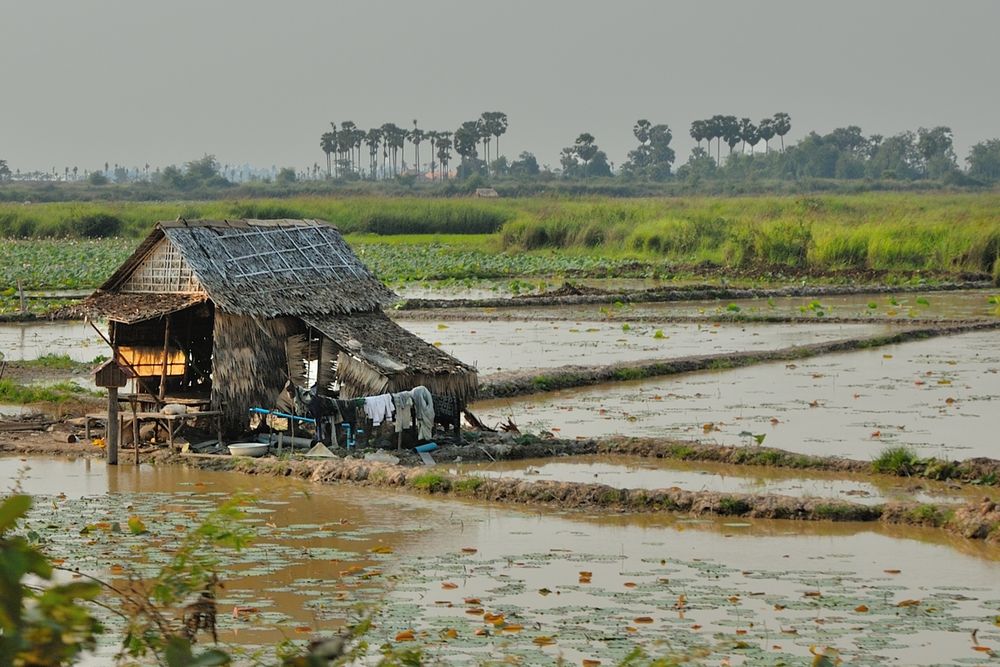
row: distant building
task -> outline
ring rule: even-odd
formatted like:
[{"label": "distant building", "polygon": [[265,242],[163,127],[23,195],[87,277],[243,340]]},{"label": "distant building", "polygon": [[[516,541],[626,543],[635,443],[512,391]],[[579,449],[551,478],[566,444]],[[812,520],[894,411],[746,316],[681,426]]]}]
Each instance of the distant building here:
[{"label": "distant building", "polygon": [[485,198],[497,198],[500,196],[494,188],[477,188],[475,194],[476,197]]}]

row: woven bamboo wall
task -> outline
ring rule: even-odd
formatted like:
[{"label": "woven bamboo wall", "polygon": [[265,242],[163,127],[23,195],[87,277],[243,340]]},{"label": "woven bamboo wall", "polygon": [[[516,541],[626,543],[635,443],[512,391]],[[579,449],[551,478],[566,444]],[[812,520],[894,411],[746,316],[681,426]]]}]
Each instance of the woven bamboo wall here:
[{"label": "woven bamboo wall", "polygon": [[161,240],[158,244],[141,263],[122,286],[120,291],[127,292],[150,293],[189,293],[202,291],[201,286],[178,248],[167,240]]},{"label": "woven bamboo wall", "polygon": [[215,315],[212,384],[212,409],[223,409],[225,429],[229,432],[245,432],[248,422],[248,408],[253,407],[273,408],[287,378],[286,339],[301,326],[292,318],[263,319],[257,320],[251,317],[228,314],[217,310]]}]

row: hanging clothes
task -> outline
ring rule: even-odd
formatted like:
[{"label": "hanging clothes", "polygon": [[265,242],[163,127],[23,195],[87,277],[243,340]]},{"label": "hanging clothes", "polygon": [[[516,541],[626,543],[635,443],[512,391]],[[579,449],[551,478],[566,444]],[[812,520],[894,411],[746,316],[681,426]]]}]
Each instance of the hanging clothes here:
[{"label": "hanging clothes", "polygon": [[394,406],[393,400],[391,394],[383,394],[378,396],[366,397],[365,399],[364,408],[366,416],[371,420],[373,426],[378,426],[387,421],[392,421]]},{"label": "hanging clothes", "polygon": [[434,421],[434,406],[432,397],[430,392],[425,386],[417,386],[411,392],[414,404],[419,439],[428,440],[432,437],[432,433]]},{"label": "hanging clothes", "polygon": [[435,419],[439,424],[447,426],[454,426],[460,424],[461,414],[457,400],[451,396],[437,394],[432,396],[435,415]]},{"label": "hanging clothes", "polygon": [[356,409],[354,401],[351,399],[337,399],[335,402],[341,417],[340,423],[348,423],[353,427],[357,422]]},{"label": "hanging clothes", "polygon": [[393,403],[395,410],[395,432],[399,433],[413,426],[413,409],[414,403],[412,394],[408,391],[392,394]]}]

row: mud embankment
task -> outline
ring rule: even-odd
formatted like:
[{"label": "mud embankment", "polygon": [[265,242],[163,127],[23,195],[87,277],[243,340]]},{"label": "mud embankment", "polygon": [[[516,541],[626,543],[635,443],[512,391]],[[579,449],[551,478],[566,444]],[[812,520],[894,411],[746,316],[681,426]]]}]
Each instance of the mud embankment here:
[{"label": "mud embankment", "polygon": [[525,306],[595,305],[619,303],[657,303],[664,302],[793,297],[832,296],[863,294],[900,294],[918,292],[945,291],[980,289],[992,287],[992,283],[985,280],[968,281],[930,285],[889,286],[881,284],[823,285],[808,285],[777,288],[734,288],[702,285],[682,286],[671,289],[651,288],[646,290],[610,292],[592,288],[578,290],[562,288],[553,292],[504,298],[472,299],[409,299],[397,304],[396,309],[406,311],[432,309],[463,308],[519,308]]},{"label": "mud embankment", "polygon": [[1000,328],[1000,321],[972,322],[958,325],[946,324],[910,328],[891,334],[852,338],[763,351],[748,351],[685,356],[671,359],[642,361],[588,366],[570,365],[545,369],[531,369],[496,373],[484,379],[479,390],[479,399],[505,398],[557,390],[612,382],[644,379],[698,371],[735,368],[776,361],[789,361],[837,352],[866,349],[939,336]]},{"label": "mud embankment", "polygon": [[668,512],[686,515],[811,521],[818,520],[874,522],[890,524],[927,526],[941,528],[968,538],[1000,543],[1000,506],[988,499],[959,506],[938,504],[894,503],[866,505],[837,500],[779,495],[763,495],[684,490],[676,487],[651,490],[616,488],[601,484],[525,480],[452,475],[433,470],[352,459],[321,461],[303,461],[191,455],[165,455],[163,461],[181,461],[198,468],[239,471],[246,474],[291,477],[318,483],[333,484],[346,483],[377,487],[402,489],[442,496],[463,497],[488,502],[550,507],[565,510],[616,512]]}]

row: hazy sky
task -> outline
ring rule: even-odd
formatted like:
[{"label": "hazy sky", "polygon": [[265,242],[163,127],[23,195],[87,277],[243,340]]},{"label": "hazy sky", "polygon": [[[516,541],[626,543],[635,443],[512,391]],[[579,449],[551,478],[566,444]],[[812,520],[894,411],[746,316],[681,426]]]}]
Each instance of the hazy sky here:
[{"label": "hazy sky", "polygon": [[972,143],[1000,135],[1000,39],[1000,0],[750,0],[732,1],[604,0],[434,0],[393,2],[373,0],[0,0],[0,156],[16,169],[93,168],[110,163],[167,165],[214,153],[222,162],[305,166],[325,161],[317,143],[331,121],[353,120],[363,128],[389,121],[408,126],[415,117],[423,128],[450,129],[486,110],[505,110],[511,125],[500,146],[507,156],[531,149],[542,164],[558,165],[558,152],[584,130],[592,133],[617,166],[634,143],[630,128],[638,117],[671,125],[679,164],[688,159],[690,121],[718,113],[759,118],[784,110],[793,116],[791,138],[848,124],[885,135],[945,123],[954,129],[960,161]]}]

